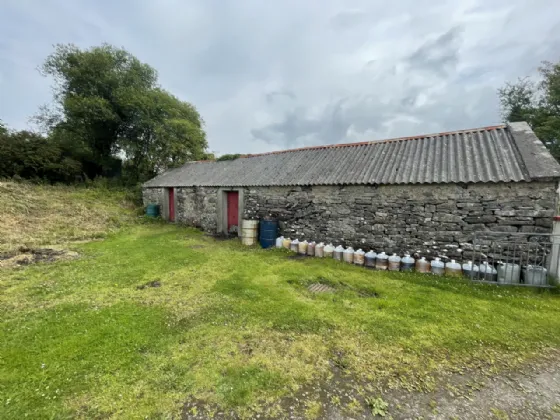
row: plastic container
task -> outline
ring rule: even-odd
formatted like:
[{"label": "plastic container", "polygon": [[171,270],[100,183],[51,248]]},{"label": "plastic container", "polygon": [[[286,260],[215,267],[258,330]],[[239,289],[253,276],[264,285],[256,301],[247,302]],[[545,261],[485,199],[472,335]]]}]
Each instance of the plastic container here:
[{"label": "plastic container", "polygon": [[397,254],[393,253],[393,255],[388,258],[388,270],[391,271],[398,271],[400,270],[400,266],[401,258]]},{"label": "plastic container", "polygon": [[474,280],[475,279],[479,278],[479,269],[477,265],[473,265],[472,261],[468,261],[467,263],[462,264],[463,275],[466,277],[471,278],[471,273]]},{"label": "plastic container", "polygon": [[294,252],[298,252],[299,246],[299,241],[297,238],[293,240],[290,245],[290,250]]},{"label": "plastic container", "polygon": [[358,249],[354,254],[354,259],[353,263],[356,265],[358,265],[363,266],[364,264],[365,257],[365,253],[362,249]]},{"label": "plastic container", "polygon": [[310,256],[315,256],[315,250],[316,244],[313,240],[312,242],[309,242],[307,248],[307,255]]},{"label": "plastic container", "polygon": [[415,263],[415,259],[410,256],[409,254],[405,254],[405,255],[401,260],[401,271],[407,271],[409,272],[414,270]]},{"label": "plastic container", "polygon": [[319,242],[315,247],[315,257],[323,258],[324,256],[324,250],[325,246],[323,242]]},{"label": "plastic container", "polygon": [[151,203],[146,206],[146,215],[150,217],[159,217],[160,213],[160,208],[159,204],[158,204]]},{"label": "plastic container", "polygon": [[535,266],[529,265],[523,269],[523,276],[525,284],[536,285],[548,285],[547,276],[547,269],[541,266]]},{"label": "plastic container", "polygon": [[333,258],[334,250],[335,249],[333,245],[330,243],[324,247],[324,257],[327,258]]},{"label": "plastic container", "polygon": [[308,242],[305,240],[303,241],[298,243],[298,253],[302,255],[306,255],[307,253]]},{"label": "plastic container", "polygon": [[259,242],[262,248],[267,249],[275,246],[275,239],[277,235],[278,231],[278,220],[261,220],[259,230]]},{"label": "plastic container", "polygon": [[348,263],[353,263],[354,257],[355,250],[351,247],[347,247],[343,252],[343,260]]},{"label": "plastic container", "polygon": [[420,258],[422,259],[416,260],[415,268],[417,272],[422,273],[430,273],[431,268],[430,266],[430,262],[426,261],[425,257]]},{"label": "plastic container", "polygon": [[510,263],[499,263],[497,270],[497,279],[498,283],[505,284],[520,284],[521,269],[518,264]]},{"label": "plastic container", "polygon": [[371,268],[375,268],[376,263],[376,259],[377,255],[373,250],[369,250],[364,256],[364,265],[367,267]]},{"label": "plastic container", "polygon": [[439,257],[436,257],[431,263],[431,270],[432,274],[437,275],[443,275],[445,272],[445,264],[441,261]]},{"label": "plastic container", "polygon": [[343,259],[344,248],[340,245],[334,249],[333,256],[333,258],[337,260],[342,261]]},{"label": "plastic container", "polygon": [[462,269],[461,264],[457,263],[456,261],[452,259],[451,261],[445,264],[445,274],[448,276],[453,276],[457,277],[462,275]]},{"label": "plastic container", "polygon": [[285,237],[281,236],[277,238],[276,237],[275,246],[277,248],[282,248],[283,245],[282,245],[284,238]]},{"label": "plastic container", "polygon": [[282,242],[282,247],[288,249],[290,249],[291,243],[291,239],[289,238],[284,238]]},{"label": "plastic container", "polygon": [[484,280],[497,282],[497,271],[493,266],[489,264],[485,261],[484,263],[479,266],[479,277]]},{"label": "plastic container", "polygon": [[388,256],[384,253],[386,252],[382,252],[376,255],[376,263],[375,265],[376,269],[383,270],[387,270],[388,266]]},{"label": "plastic container", "polygon": [[248,246],[252,246],[257,244],[259,220],[250,220],[244,219],[246,220],[242,220],[241,239],[241,243]]}]

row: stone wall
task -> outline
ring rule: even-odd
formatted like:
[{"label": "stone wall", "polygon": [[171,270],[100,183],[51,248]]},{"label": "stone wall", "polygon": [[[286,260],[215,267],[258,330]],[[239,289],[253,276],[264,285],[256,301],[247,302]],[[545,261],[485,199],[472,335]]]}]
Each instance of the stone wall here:
[{"label": "stone wall", "polygon": [[501,231],[506,235],[511,232],[535,232],[550,233],[556,209],[556,182],[525,183],[497,183],[461,185],[451,184],[424,185],[350,186],[279,187],[258,187],[245,189],[245,218],[259,218],[271,216],[280,220],[280,234],[293,238],[321,241],[389,252],[415,252],[436,254],[442,252],[452,255],[466,243],[471,242],[474,231]]},{"label": "stone wall", "polygon": [[[205,231],[212,232],[217,232],[217,188],[207,187],[179,187],[175,189],[175,212],[176,222],[181,223],[200,228]],[[159,204],[163,217],[165,217],[166,196],[164,188],[143,188],[143,200],[144,206],[150,203]]]},{"label": "stone wall", "polygon": [[144,207],[150,204],[160,204],[160,210],[163,205],[164,193],[164,188],[144,188],[142,192],[143,194],[143,203]]},{"label": "stone wall", "polygon": [[218,189],[211,187],[184,187],[180,188],[176,188],[176,218],[177,222],[200,228],[205,231],[209,232],[216,233],[217,229],[217,201]]}]

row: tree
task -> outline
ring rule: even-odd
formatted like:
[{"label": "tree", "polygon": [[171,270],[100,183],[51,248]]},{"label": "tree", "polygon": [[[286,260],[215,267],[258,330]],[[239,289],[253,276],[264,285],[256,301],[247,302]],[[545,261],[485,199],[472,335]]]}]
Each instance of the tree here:
[{"label": "tree", "polygon": [[538,83],[526,78],[521,78],[515,83],[508,83],[498,91],[504,120],[509,122],[526,121],[531,127],[535,133],[543,142],[555,158],[560,161],[560,62],[555,64],[544,61],[539,69],[541,79]]},{"label": "tree", "polygon": [[83,50],[73,45],[58,45],[42,66],[43,75],[54,77],[54,105],[43,109],[38,119],[57,142],[70,146],[76,150],[84,164],[84,170],[89,178],[114,171],[117,159],[123,157],[128,179],[134,182],[143,181],[168,168],[179,165],[190,159],[199,159],[204,156],[207,145],[202,119],[194,106],[175,97],[159,87],[157,83],[157,72],[150,66],[142,62],[125,50],[106,45]]},{"label": "tree", "polygon": [[8,178],[17,177],[34,180],[41,180],[51,182],[72,182],[81,175],[82,168],[80,162],[71,157],[68,152],[63,146],[39,134],[26,131],[10,131],[0,124],[0,178]]}]

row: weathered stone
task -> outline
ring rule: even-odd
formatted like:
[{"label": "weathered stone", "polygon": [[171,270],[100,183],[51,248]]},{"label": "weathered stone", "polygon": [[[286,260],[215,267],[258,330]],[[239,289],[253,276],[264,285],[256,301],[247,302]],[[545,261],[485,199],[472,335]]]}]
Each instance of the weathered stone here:
[{"label": "weathered stone", "polygon": [[483,215],[481,216],[473,216],[465,217],[463,220],[467,223],[473,224],[488,223],[492,223],[497,221],[496,217],[487,215]]},{"label": "weathered stone", "polygon": [[[528,233],[545,231],[550,232],[555,208],[556,186],[554,182],[521,183],[475,184],[459,187],[453,184],[361,186],[257,187],[245,188],[243,192],[245,217],[258,218],[269,216],[279,220],[280,234],[303,239],[346,244],[363,248],[398,252],[407,251],[436,254],[450,251],[458,243],[469,244],[473,237],[473,232],[494,230],[502,241],[508,234],[521,230]],[[177,220],[214,233],[217,227],[218,188],[177,188]],[[163,189],[146,188],[143,192],[145,202],[159,202],[165,197]],[[427,246],[422,243],[432,241],[433,245]]]},{"label": "weathered stone", "polygon": [[514,216],[518,213],[515,212],[517,211],[512,209],[513,210],[495,210],[494,213],[497,216]]},{"label": "weathered stone", "polygon": [[536,218],[535,220],[535,224],[538,226],[546,227],[551,228],[553,224],[553,220],[552,217],[549,217],[545,218]]}]

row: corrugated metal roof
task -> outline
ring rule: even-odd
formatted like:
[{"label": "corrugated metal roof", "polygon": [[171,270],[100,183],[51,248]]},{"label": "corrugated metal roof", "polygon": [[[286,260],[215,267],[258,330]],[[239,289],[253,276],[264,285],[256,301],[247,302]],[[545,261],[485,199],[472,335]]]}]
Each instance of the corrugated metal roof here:
[{"label": "corrugated metal roof", "polygon": [[[145,183],[144,187],[201,186],[231,187],[236,186],[284,186],[362,184],[398,184],[455,183],[529,181],[535,179],[531,175],[537,169],[526,165],[538,152],[540,160],[545,159],[548,165],[546,173],[538,172],[538,178],[560,176],[560,167],[540,142],[520,149],[516,143],[516,129],[511,126],[494,126],[477,129],[381,141],[313,147],[246,156],[230,161],[214,161],[190,162],[181,167],[167,172]],[[522,129],[525,136],[528,127],[525,123]],[[521,152],[527,155],[525,160]]]}]

